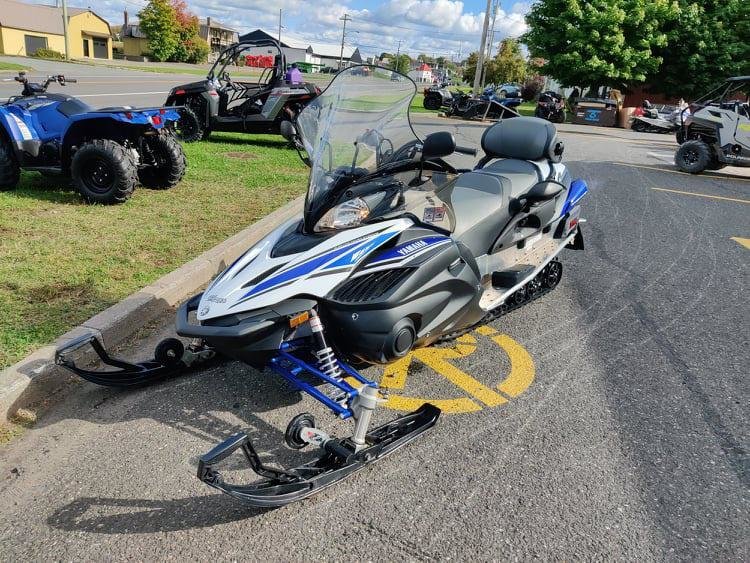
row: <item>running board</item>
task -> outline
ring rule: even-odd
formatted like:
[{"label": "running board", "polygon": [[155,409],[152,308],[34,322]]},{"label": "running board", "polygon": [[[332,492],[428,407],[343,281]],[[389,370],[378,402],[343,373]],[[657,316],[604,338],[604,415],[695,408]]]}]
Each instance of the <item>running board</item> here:
[{"label": "running board", "polygon": [[515,292],[536,277],[544,268],[549,263],[567,246],[572,243],[578,233],[578,228],[576,232],[571,234],[563,240],[555,249],[552,253],[547,256],[525,277],[519,282],[509,288],[497,289],[491,285],[484,292],[480,300],[479,305],[482,309],[488,312],[498,307],[502,304]]}]

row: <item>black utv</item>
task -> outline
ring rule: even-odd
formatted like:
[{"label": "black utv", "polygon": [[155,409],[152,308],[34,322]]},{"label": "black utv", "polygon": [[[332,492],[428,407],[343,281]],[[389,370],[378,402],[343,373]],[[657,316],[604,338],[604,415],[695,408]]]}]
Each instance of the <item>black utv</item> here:
[{"label": "black utv", "polygon": [[[220,131],[279,134],[282,121],[293,122],[302,108],[320,93],[320,89],[312,83],[290,83],[285,81],[286,60],[279,43],[274,39],[247,40],[234,44],[222,51],[204,80],[175,87],[169,92],[166,105],[183,107],[176,129],[178,137],[186,143],[208,138],[212,131]],[[232,79],[228,67],[247,61],[249,57],[255,57],[273,51],[273,66],[261,69],[260,76]]]}]

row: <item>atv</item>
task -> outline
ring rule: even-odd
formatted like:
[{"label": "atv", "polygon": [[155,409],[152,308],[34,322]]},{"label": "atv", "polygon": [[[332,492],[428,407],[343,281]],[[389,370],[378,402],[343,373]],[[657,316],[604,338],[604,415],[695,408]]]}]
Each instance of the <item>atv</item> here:
[{"label": "atv", "polygon": [[677,140],[681,145],[675,155],[675,163],[680,170],[696,175],[707,169],[718,170],[728,165],[743,167],[750,167],[750,76],[730,77],[720,86],[691,104],[680,116],[680,127],[677,132]]},{"label": "atv", "polygon": [[[320,90],[316,85],[308,83],[286,83],[284,76],[286,65],[285,56],[278,42],[272,39],[247,40],[234,44],[222,51],[204,80],[175,87],[169,92],[166,102],[166,106],[182,106],[181,116],[176,126],[177,135],[183,142],[192,142],[207,139],[213,131],[279,134],[282,121],[293,122],[304,106],[319,94]],[[276,51],[272,67],[262,69],[260,76],[256,79],[234,80],[228,70],[229,65],[245,61],[261,52],[265,53],[268,46]]]},{"label": "atv", "polygon": [[62,85],[77,81],[60,75],[48,76],[43,83],[30,82],[23,71],[13,79],[23,85],[22,95],[13,97],[0,106],[0,191],[13,190],[19,182],[21,170],[37,171],[43,175],[68,177],[87,202],[106,204],[123,203],[131,196],[138,183],[148,188],[165,189],[175,186],[183,177],[186,167],[186,159],[181,146],[164,126],[180,118],[176,110],[163,108],[137,109],[126,107],[92,108],[80,100],[66,95],[45,93],[51,83]]}]

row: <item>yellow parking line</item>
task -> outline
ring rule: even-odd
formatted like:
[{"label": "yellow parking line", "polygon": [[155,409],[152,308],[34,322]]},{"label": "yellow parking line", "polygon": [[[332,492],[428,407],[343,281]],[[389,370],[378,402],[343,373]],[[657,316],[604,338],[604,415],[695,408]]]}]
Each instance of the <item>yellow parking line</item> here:
[{"label": "yellow parking line", "polygon": [[750,239],[748,238],[734,237],[730,237],[731,239],[732,240],[743,246],[747,249],[750,250]]},{"label": "yellow parking line", "polygon": [[[696,177],[696,175],[669,168],[664,168],[657,166],[617,162],[611,162],[610,164],[653,171],[671,173]],[[730,176],[719,174],[708,173],[704,172],[701,176],[730,181],[735,181],[750,182],[750,178],[739,177],[735,176]]]},{"label": "yellow parking line", "polygon": [[428,402],[439,408],[442,412],[449,413],[459,413],[476,412],[482,410],[481,406],[469,398],[445,399],[429,399],[408,397],[397,395],[391,395],[385,405],[388,408],[399,411],[411,412],[421,407],[424,403]]},{"label": "yellow parking line", "polygon": [[508,355],[511,365],[511,372],[504,381],[497,386],[502,393],[511,397],[516,397],[522,393],[530,386],[534,379],[535,375],[535,368],[533,360],[525,348],[513,339],[503,334],[491,337]]},{"label": "yellow parking line", "polygon": [[650,188],[653,190],[680,194],[706,198],[722,200],[734,202],[750,204],[750,200],[746,200],[712,195],[699,193],[676,190],[663,188]]},{"label": "yellow parking line", "polygon": [[445,348],[427,348],[419,351],[419,358],[423,363],[460,388],[486,405],[491,407],[506,403],[508,400],[445,360],[461,357],[461,355],[453,350]]}]

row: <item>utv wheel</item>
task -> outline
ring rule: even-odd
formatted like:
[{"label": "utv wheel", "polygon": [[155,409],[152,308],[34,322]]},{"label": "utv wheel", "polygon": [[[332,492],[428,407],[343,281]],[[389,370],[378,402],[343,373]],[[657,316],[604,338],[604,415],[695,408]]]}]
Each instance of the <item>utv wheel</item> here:
[{"label": "utv wheel", "polygon": [[71,175],[75,186],[87,202],[91,203],[112,204],[124,203],[132,194],[137,184],[137,167],[133,154],[115,141],[107,139],[97,139],[81,146],[76,152],[71,163]]},{"label": "utv wheel", "polygon": [[10,146],[6,143],[0,140],[0,191],[8,191],[16,188],[20,178],[20,167],[17,162]]},{"label": "utv wheel", "polygon": [[184,176],[187,164],[185,155],[181,146],[177,140],[170,135],[160,135],[151,137],[146,140],[144,149],[150,151],[154,164],[138,170],[139,181],[145,187],[153,189],[169,189],[179,183]]},{"label": "utv wheel", "polygon": [[711,161],[707,167],[707,169],[714,171],[723,169],[728,165],[725,163],[720,162],[717,158],[713,157]]},{"label": "utv wheel", "polygon": [[176,124],[175,131],[178,138],[184,142],[195,142],[203,139],[204,134],[208,135],[211,131],[206,132],[200,120],[194,110],[188,107],[184,107],[180,112],[180,117]]},{"label": "utv wheel", "polygon": [[169,367],[174,366],[181,362],[185,349],[182,341],[175,338],[168,338],[161,341],[155,348],[154,357],[155,361]]},{"label": "utv wheel", "polygon": [[304,427],[315,428],[315,420],[312,414],[308,413],[303,413],[293,418],[288,425],[285,434],[285,441],[288,446],[293,449],[301,449],[309,445],[301,437],[301,432]]},{"label": "utv wheel", "polygon": [[676,152],[675,159],[675,163],[680,170],[693,174],[699,174],[709,167],[712,159],[709,146],[705,142],[698,140],[690,140],[683,143]]}]

